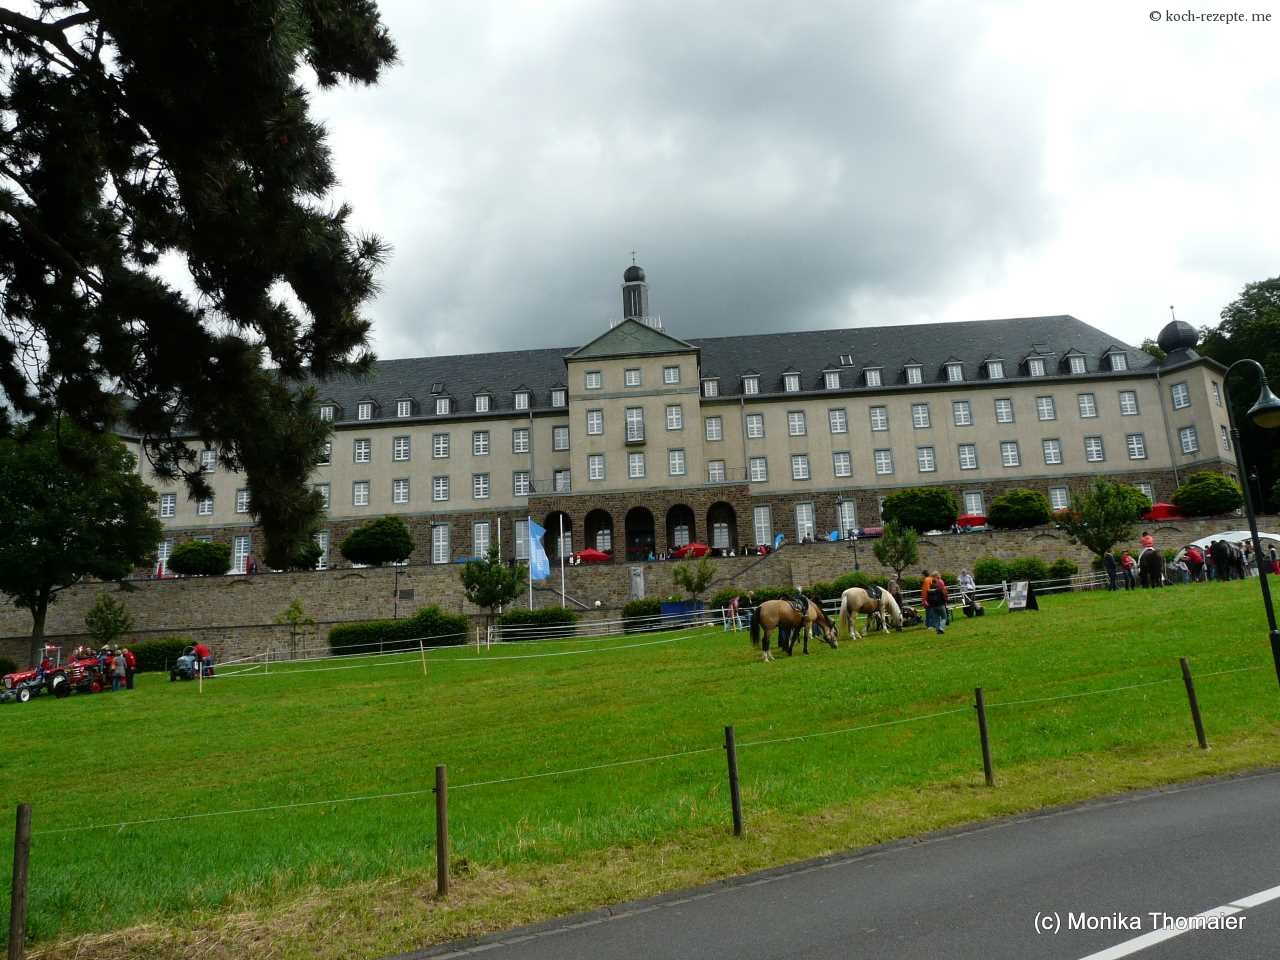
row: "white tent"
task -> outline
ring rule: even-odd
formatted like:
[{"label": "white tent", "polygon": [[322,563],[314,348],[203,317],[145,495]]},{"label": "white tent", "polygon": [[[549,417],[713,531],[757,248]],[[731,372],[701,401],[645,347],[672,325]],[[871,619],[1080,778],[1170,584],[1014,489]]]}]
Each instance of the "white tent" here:
[{"label": "white tent", "polygon": [[[1203,548],[1208,546],[1212,541],[1223,540],[1233,543],[1238,543],[1252,539],[1252,535],[1248,530],[1242,531],[1228,531],[1207,536],[1193,542],[1195,546]],[[1262,540],[1271,540],[1280,542],[1280,534],[1264,532],[1260,532],[1258,537]]]}]

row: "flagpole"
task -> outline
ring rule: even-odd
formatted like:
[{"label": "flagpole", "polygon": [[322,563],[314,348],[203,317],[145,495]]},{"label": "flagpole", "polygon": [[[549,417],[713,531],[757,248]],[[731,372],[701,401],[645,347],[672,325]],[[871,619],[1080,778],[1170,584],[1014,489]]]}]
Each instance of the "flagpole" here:
[{"label": "flagpole", "polygon": [[532,526],[531,516],[527,516],[526,538],[528,542],[528,551],[529,555],[528,570],[528,598],[529,610],[533,611],[533,589],[532,585],[533,551],[533,544],[531,532]]},{"label": "flagpole", "polygon": [[557,546],[560,562],[562,586],[562,607],[567,607],[565,588],[565,567],[563,543],[564,533],[563,520],[564,514],[562,512],[558,514],[559,530],[559,536]]}]

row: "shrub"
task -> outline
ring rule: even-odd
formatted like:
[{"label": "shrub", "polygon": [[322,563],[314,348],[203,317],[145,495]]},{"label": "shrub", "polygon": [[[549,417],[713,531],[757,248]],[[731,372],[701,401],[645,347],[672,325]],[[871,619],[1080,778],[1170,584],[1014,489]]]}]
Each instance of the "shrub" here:
[{"label": "shrub", "polygon": [[395,563],[405,560],[413,553],[414,543],[408,527],[404,520],[393,516],[385,516],[366,523],[352,531],[339,545],[340,552],[350,563],[371,566],[380,566],[387,563]]},{"label": "shrub", "polygon": [[84,618],[87,630],[96,648],[115,644],[121,636],[132,628],[133,620],[122,602],[118,601],[105,592],[100,592]]},{"label": "shrub", "polygon": [[465,615],[444,613],[437,606],[425,606],[411,618],[400,620],[375,620],[336,626],[331,629],[328,642],[331,650],[352,647],[387,650],[416,648],[419,638],[427,646],[461,645],[467,642],[470,625],[469,619]]},{"label": "shrub", "polygon": [[697,600],[700,594],[704,592],[714,577],[716,571],[714,566],[708,558],[704,557],[696,560],[689,558],[676,565],[672,572],[675,584],[685,590],[693,600]]},{"label": "shrub", "polygon": [[1007,579],[1014,581],[1041,581],[1049,579],[1049,571],[1048,566],[1044,561],[1037,558],[1023,557],[1007,562]]},{"label": "shrub", "polygon": [[1078,565],[1072,560],[1065,558],[1058,558],[1049,565],[1048,569],[1048,573],[1051,578],[1058,579],[1066,579],[1076,575],[1079,571]]},{"label": "shrub", "polygon": [[[649,629],[653,621],[648,618],[660,617],[661,611],[661,599],[654,597],[633,600],[624,605],[623,610],[624,632],[639,632]],[[727,597],[724,603],[729,602]]]},{"label": "shrub", "polygon": [[305,543],[298,546],[290,558],[289,569],[303,571],[314,570],[323,555],[323,549],[313,540],[308,539]]},{"label": "shrub", "polygon": [[882,516],[886,524],[893,522],[920,533],[936,529],[946,530],[953,525],[960,512],[957,500],[948,489],[932,487],[918,487],[906,489],[890,495],[884,501]]},{"label": "shrub", "polygon": [[231,564],[231,550],[229,545],[221,542],[192,540],[177,546],[172,552],[166,568],[174,573],[186,576],[218,576],[227,574]]},{"label": "shrub", "polygon": [[531,610],[520,608],[511,610],[501,616],[497,622],[503,626],[519,627],[523,626],[541,628],[521,636],[518,631],[505,638],[515,640],[571,636],[575,633],[574,626],[579,620],[578,614],[564,607],[550,607]]},{"label": "shrub", "polygon": [[1013,529],[1037,526],[1048,522],[1051,516],[1050,506],[1046,497],[1038,491],[1030,489],[1012,489],[994,498],[987,513],[988,522],[996,528]]},{"label": "shrub", "polygon": [[7,657],[0,657],[0,676],[15,672],[19,669],[16,662]]},{"label": "shrub", "polygon": [[904,570],[918,562],[918,533],[913,529],[904,527],[895,521],[890,521],[884,527],[882,537],[875,541],[872,548],[873,554],[881,564],[892,569],[897,577],[901,577]]},{"label": "shrub", "polygon": [[134,654],[137,661],[135,672],[146,672],[167,671],[182,654],[185,648],[194,644],[192,638],[183,636],[168,636],[145,641],[129,647]]},{"label": "shrub", "polygon": [[1005,562],[993,556],[986,556],[977,561],[973,570],[974,579],[979,584],[997,584],[1008,579],[1008,567]]},{"label": "shrub", "polygon": [[1194,473],[1174,494],[1171,501],[1189,516],[1202,516],[1228,513],[1238,508],[1244,500],[1238,484],[1225,475],[1207,471]]},{"label": "shrub", "polygon": [[[708,602],[708,609],[716,609],[729,606],[728,605],[734,596],[741,596],[745,597],[747,591],[736,588],[726,588],[713,595]],[[630,602],[624,609],[624,616],[625,618],[627,608],[631,606]],[[643,602],[645,601],[632,601],[632,603]]]}]

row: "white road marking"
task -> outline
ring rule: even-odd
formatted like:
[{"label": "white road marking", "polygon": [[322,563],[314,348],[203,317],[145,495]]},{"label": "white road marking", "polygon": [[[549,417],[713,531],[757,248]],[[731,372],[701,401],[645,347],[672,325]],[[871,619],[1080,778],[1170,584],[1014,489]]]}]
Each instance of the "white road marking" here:
[{"label": "white road marking", "polygon": [[1230,905],[1242,908],[1249,908],[1280,898],[1280,885],[1278,885],[1250,896],[1233,901]]}]

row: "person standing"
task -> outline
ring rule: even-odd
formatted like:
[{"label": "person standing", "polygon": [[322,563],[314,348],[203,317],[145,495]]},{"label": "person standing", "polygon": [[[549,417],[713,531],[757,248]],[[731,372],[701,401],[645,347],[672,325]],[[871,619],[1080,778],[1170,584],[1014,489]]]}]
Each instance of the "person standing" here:
[{"label": "person standing", "polygon": [[1103,554],[1103,566],[1108,578],[1108,591],[1114,591],[1118,589],[1117,578],[1117,562],[1113,551],[1109,550]]},{"label": "person standing", "polygon": [[115,692],[119,691],[125,683],[127,672],[126,660],[119,648],[114,651],[111,662],[112,691]]},{"label": "person standing", "polygon": [[1278,557],[1276,548],[1272,545],[1269,549],[1269,555],[1271,570],[1272,573],[1276,575],[1280,575],[1280,557]]},{"label": "person standing", "polygon": [[207,678],[213,676],[213,661],[211,651],[202,641],[197,641],[193,648],[194,653],[200,666],[203,676]]},{"label": "person standing", "polygon": [[1131,590],[1135,588],[1135,574],[1134,569],[1136,564],[1129,551],[1125,550],[1122,555],[1120,563],[1123,571],[1124,581],[1126,590]]},{"label": "person standing", "polygon": [[958,581],[958,585],[962,593],[962,598],[966,604],[973,602],[976,598],[976,583],[971,573],[966,569],[962,569]]},{"label": "person standing", "polygon": [[942,635],[945,630],[947,616],[948,594],[946,584],[937,571],[928,572],[922,582],[922,597],[926,610],[926,626],[934,629],[938,635]]},{"label": "person standing", "polygon": [[124,648],[122,652],[125,661],[126,669],[126,689],[130,690],[134,689],[134,675],[136,671],[136,656],[130,649]]}]

